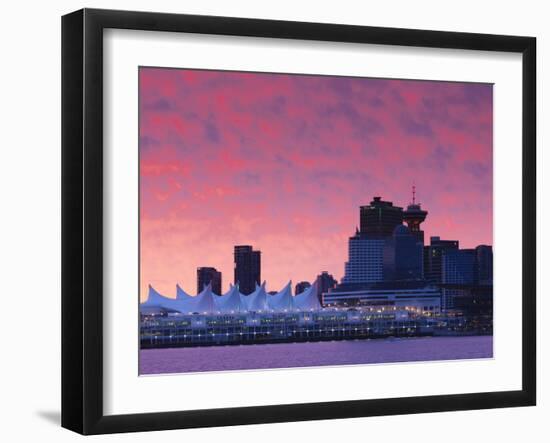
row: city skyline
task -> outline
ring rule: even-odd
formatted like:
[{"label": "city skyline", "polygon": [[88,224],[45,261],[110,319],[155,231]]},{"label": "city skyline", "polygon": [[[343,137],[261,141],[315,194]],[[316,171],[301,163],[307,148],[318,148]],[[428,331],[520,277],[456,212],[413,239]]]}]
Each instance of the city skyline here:
[{"label": "city skyline", "polygon": [[[388,246],[387,240],[393,238],[395,226],[407,227],[405,231],[420,249],[420,260],[424,262],[423,269],[419,270],[423,280],[430,284],[450,283],[441,280],[441,254],[433,254],[434,247],[438,252],[444,249],[459,253],[472,254],[478,251],[484,251],[491,254],[491,268],[486,265],[480,280],[492,281],[492,245],[480,244],[473,248],[459,248],[460,241],[456,239],[442,239],[438,236],[431,236],[426,243],[421,224],[428,214],[415,200],[406,208],[396,207],[393,202],[381,200],[381,197],[374,196],[370,206],[360,206],[360,226],[350,240],[360,239],[377,242],[382,242],[377,246],[382,249]],[[249,295],[265,282],[261,278],[260,250],[255,250],[252,245],[234,245],[234,272],[233,285],[237,286],[243,295]],[[374,265],[371,258],[357,256],[358,249],[356,247],[349,250],[348,260],[345,264],[345,275],[341,280],[341,284],[347,284],[353,281],[359,283],[365,283],[377,281],[395,281],[395,276],[391,277],[381,275],[375,276],[368,273],[376,273],[377,269],[368,268]],[[221,290],[222,274],[212,267],[202,267],[197,269],[197,295],[205,288],[212,278],[212,273],[216,273],[217,283],[212,283],[212,292],[221,296],[225,291]],[[295,284],[295,295],[299,294],[316,282],[320,285],[318,289],[319,295],[329,289],[319,279],[333,277],[330,271],[321,271],[310,281],[300,281]],[[393,217],[386,219],[379,216],[374,218],[366,216],[366,209],[377,212],[380,205],[400,210],[402,215],[396,219]],[[350,260],[357,260],[362,269],[351,271],[359,274],[352,277],[348,274],[349,270]],[[379,225],[390,229],[381,236],[374,229]],[[371,255],[376,245],[366,246]],[[414,214],[421,213],[421,218],[414,218],[411,212],[412,207]],[[412,220],[415,230],[405,226]],[[201,276],[201,271],[207,271],[208,277]],[[365,258],[370,262],[365,270]],[[472,261],[472,279],[474,271]],[[432,266],[439,266],[438,271]],[[233,290],[230,283],[228,290]],[[334,285],[339,283],[334,279]],[[403,222],[398,222],[400,217]],[[439,260],[439,264],[433,262]],[[422,220],[419,224],[415,222]]]},{"label": "city skyline", "polygon": [[[227,291],[231,291],[233,285],[238,286],[242,295],[247,295],[254,291],[257,287],[265,283],[267,288],[270,288],[267,281],[260,278],[261,268],[260,263],[253,264],[247,259],[246,264],[242,263],[242,259],[238,261],[237,256],[244,254],[247,255],[251,253],[259,260],[260,254],[263,252],[252,245],[234,245],[233,249],[234,265],[233,281],[224,289],[221,284],[223,274],[214,267],[197,267],[197,295],[203,290],[210,281],[206,281],[212,278],[210,275],[206,278],[200,275],[202,271],[213,272],[217,274],[218,282],[212,284],[212,292],[218,295],[222,295]],[[492,244],[482,244],[476,245],[472,248],[459,248],[460,239],[441,239],[440,236],[430,236],[425,242],[422,235],[422,239],[418,245],[422,245],[423,249],[429,247],[433,247],[433,244],[452,244],[457,251],[466,252],[471,252],[484,247],[492,248]],[[281,290],[288,284],[297,283],[296,287],[303,284],[310,286],[320,278],[325,276],[332,278],[334,273],[329,270],[321,270],[310,281],[306,280],[297,281],[288,280],[286,284],[281,286]],[[243,289],[238,276],[241,275],[238,270],[243,264],[247,268],[257,266],[257,270],[251,272],[258,274],[254,277],[246,274],[251,270],[244,271],[243,277],[248,280]],[[381,197],[374,196],[371,204],[380,201]],[[341,279],[343,284],[346,281],[342,278],[335,279],[333,284],[337,284]],[[357,226],[355,236],[356,238],[361,232]],[[407,227],[407,231],[414,237],[415,233]],[[399,226],[407,226],[405,218]],[[326,288],[317,290],[319,293],[326,292]],[[426,276],[422,277],[430,284],[430,279]],[[269,293],[277,293],[279,289],[269,291]],[[299,294],[303,290],[295,290],[295,295]],[[377,236],[369,236],[370,239],[377,239]],[[348,262],[345,262],[343,268],[347,268]],[[382,203],[394,203],[387,201],[382,201]],[[176,284],[181,287],[179,280]],[[363,211],[364,206],[359,207]],[[423,230],[419,231],[423,234]],[[427,260],[424,256],[423,260]],[[344,274],[348,274],[345,270]]]},{"label": "city skyline", "polygon": [[340,280],[344,273],[348,239],[359,224],[357,208],[368,203],[374,194],[405,208],[411,201],[410,190],[414,182],[417,188],[417,199],[430,214],[422,225],[427,243],[431,236],[460,241],[461,247],[470,248],[482,244],[492,245],[492,85],[398,80],[367,79],[142,68],[140,72],[141,300],[149,283],[168,295],[174,294],[176,282],[190,293],[196,285],[196,268],[214,267],[223,274],[225,292],[233,274],[233,246],[247,243],[262,252],[262,280],[267,280],[270,289],[280,290],[287,282],[311,281],[324,270]]}]

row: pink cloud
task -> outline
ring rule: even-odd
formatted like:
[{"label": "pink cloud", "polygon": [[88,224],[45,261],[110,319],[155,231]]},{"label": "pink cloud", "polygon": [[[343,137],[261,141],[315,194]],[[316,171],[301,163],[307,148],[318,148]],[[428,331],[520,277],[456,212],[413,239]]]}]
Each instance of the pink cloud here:
[{"label": "pink cloud", "polygon": [[224,289],[233,280],[232,245],[249,243],[262,250],[262,275],[273,290],[289,281],[311,280],[324,269],[341,278],[347,251],[347,240],[358,223],[358,208],[377,194],[401,206],[408,204],[412,182],[416,184],[420,201],[429,214],[424,226],[427,237],[433,235],[460,240],[465,248],[492,241],[492,86],[475,84],[206,71],[146,68],[140,69],[141,203],[141,292],[150,283],[172,296],[177,281],[189,292],[195,291],[196,266],[214,266],[222,271]]}]

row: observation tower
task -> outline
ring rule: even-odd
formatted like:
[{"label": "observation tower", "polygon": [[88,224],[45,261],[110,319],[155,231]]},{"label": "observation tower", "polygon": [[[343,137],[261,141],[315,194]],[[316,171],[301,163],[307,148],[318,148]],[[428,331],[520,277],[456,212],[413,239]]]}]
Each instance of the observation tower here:
[{"label": "observation tower", "polygon": [[424,244],[424,233],[420,227],[421,223],[424,222],[429,212],[422,210],[420,203],[416,203],[416,187],[414,184],[412,187],[412,201],[403,212],[403,221],[407,224],[410,231],[418,240]]}]

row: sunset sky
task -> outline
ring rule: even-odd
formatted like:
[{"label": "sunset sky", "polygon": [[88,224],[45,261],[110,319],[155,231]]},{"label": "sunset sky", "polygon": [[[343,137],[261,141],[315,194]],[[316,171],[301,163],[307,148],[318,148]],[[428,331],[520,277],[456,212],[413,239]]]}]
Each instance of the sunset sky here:
[{"label": "sunset sky", "polygon": [[313,280],[318,273],[326,270],[341,280],[347,255],[347,241],[359,223],[359,206],[369,203],[375,195],[404,207],[411,201],[411,186],[416,183],[417,199],[429,213],[423,225],[427,241],[433,235],[460,240],[462,248],[492,243],[492,85],[480,84],[170,69],[140,68],[140,134],[141,300],[145,299],[148,283],[167,296],[174,297],[176,282],[193,295],[196,291],[196,267],[212,266],[221,271],[224,292],[233,279],[233,245],[250,244],[262,251],[262,280],[267,280],[268,290],[278,290],[289,281]]}]

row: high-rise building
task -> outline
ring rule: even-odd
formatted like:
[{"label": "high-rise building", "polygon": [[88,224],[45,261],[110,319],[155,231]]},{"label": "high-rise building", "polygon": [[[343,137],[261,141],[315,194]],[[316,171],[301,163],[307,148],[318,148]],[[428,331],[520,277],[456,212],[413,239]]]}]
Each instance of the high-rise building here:
[{"label": "high-rise building", "polygon": [[459,250],[459,242],[455,240],[442,240],[437,236],[430,237],[430,245],[424,246],[424,277],[427,282],[435,284],[442,284],[442,263],[445,252],[449,250]]},{"label": "high-rise building", "polygon": [[325,271],[318,275],[316,279],[317,285],[317,295],[321,304],[323,302],[322,298],[322,294],[327,292],[337,286],[337,282],[332,275]]},{"label": "high-rise building", "polygon": [[475,271],[476,255],[474,249],[458,249],[456,250],[447,250],[443,256],[442,267],[442,283],[445,285],[473,285],[475,282]]},{"label": "high-rise building", "polygon": [[395,227],[402,224],[403,220],[403,208],[394,206],[392,202],[381,200],[381,197],[374,197],[368,206],[360,206],[360,235],[375,238],[386,238],[391,236]]},{"label": "high-rise building", "polygon": [[399,225],[394,228],[392,237],[386,240],[383,253],[383,273],[385,281],[412,280],[421,280],[423,277],[423,246],[405,225]]},{"label": "high-rise building", "polygon": [[213,285],[212,286],[212,291],[216,294],[221,295],[222,287],[222,274],[216,268],[210,267],[198,267],[197,270],[197,295],[209,284]]},{"label": "high-rise building", "polygon": [[310,287],[311,287],[311,285],[310,283],[306,281],[302,281],[302,282],[297,283],[295,287],[295,295],[297,295],[303,292]]},{"label": "high-rise building", "polygon": [[408,226],[410,231],[417,239],[419,241],[424,245],[424,232],[420,228],[421,223],[424,222],[428,213],[427,211],[421,209],[420,203],[416,203],[416,188],[413,184],[412,191],[412,202],[408,205],[406,210],[403,213],[403,219]]},{"label": "high-rise building", "polygon": [[348,247],[348,260],[345,264],[345,274],[342,280],[342,284],[353,283],[370,283],[379,282],[384,279],[383,272],[383,253],[385,240],[381,238],[369,238],[358,233],[354,236],[349,238]]},{"label": "high-rise building", "polygon": [[234,284],[238,284],[240,292],[246,295],[250,294],[255,291],[256,285],[259,285],[261,280],[261,252],[253,250],[253,247],[248,245],[238,245],[234,247]]},{"label": "high-rise building", "polygon": [[480,245],[475,248],[476,254],[476,281],[478,285],[486,286],[493,284],[493,255],[492,246],[484,245]]},{"label": "high-rise building", "polygon": [[464,294],[466,287],[475,285],[475,276],[476,254],[474,249],[457,249],[455,250],[446,250],[443,255],[442,266],[442,303],[444,311],[455,308],[455,299]]}]

